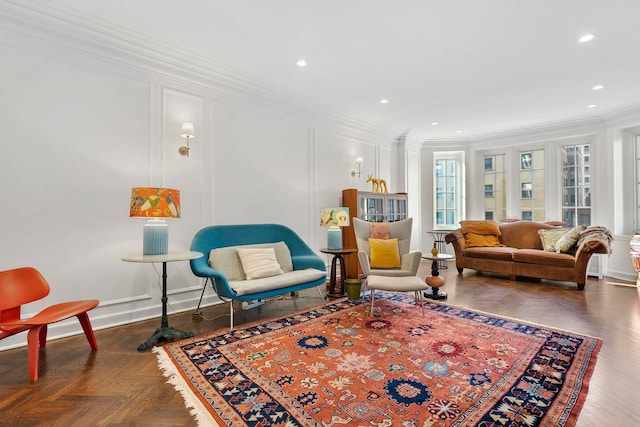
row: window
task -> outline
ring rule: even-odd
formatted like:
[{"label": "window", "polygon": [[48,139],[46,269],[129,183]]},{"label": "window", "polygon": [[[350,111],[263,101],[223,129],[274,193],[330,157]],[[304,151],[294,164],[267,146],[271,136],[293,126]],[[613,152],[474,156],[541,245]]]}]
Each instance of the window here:
[{"label": "window", "polygon": [[[484,157],[485,170],[484,171],[484,202],[485,218],[490,214],[491,218],[486,218],[489,219],[501,220],[506,218],[506,181],[505,154],[499,154]],[[491,169],[487,168],[487,164],[491,164]]]},{"label": "window", "polygon": [[520,208],[523,220],[541,221],[545,221],[545,191],[544,187],[545,183],[545,154],[544,149],[520,152],[520,175],[519,179],[520,189]]},{"label": "window", "polygon": [[449,229],[453,229],[458,226],[458,222],[462,219],[463,195],[463,174],[462,169],[464,152],[435,152],[434,158],[434,228]]},{"label": "window", "polygon": [[489,184],[487,185],[485,185],[485,197],[492,198],[494,197],[493,185]]},{"label": "window", "polygon": [[[477,156],[477,178],[482,178],[483,182],[473,182],[473,188],[485,194],[473,207],[478,216],[500,221],[509,218],[536,221],[564,221],[570,226],[583,225],[591,225],[592,217],[591,196],[591,158],[593,158],[588,139],[550,140],[546,142],[505,148],[503,154],[497,154],[493,149]],[[639,128],[634,128],[633,135],[636,152],[636,198],[637,224],[640,224],[640,139]],[[636,225],[636,229],[640,230],[640,226]]]},{"label": "window", "polygon": [[585,153],[589,153],[589,144],[565,146],[561,147],[562,166],[562,220],[570,226],[583,225],[591,225],[591,220],[590,167],[589,164],[590,156]]},{"label": "window", "polygon": [[484,162],[484,167],[485,171],[489,171],[494,169],[494,157],[485,157]]}]

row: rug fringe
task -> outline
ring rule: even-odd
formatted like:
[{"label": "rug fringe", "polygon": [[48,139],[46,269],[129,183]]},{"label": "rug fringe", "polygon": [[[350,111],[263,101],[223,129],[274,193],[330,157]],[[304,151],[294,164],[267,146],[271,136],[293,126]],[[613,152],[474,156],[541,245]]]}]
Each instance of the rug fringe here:
[{"label": "rug fringe", "polygon": [[202,403],[193,393],[189,388],[187,381],[181,376],[175,364],[171,360],[165,349],[162,347],[153,346],[152,350],[156,355],[159,368],[167,379],[167,383],[171,384],[182,396],[186,406],[189,410],[190,414],[194,417],[199,426],[208,426],[221,427],[210,415],[205,407]]}]

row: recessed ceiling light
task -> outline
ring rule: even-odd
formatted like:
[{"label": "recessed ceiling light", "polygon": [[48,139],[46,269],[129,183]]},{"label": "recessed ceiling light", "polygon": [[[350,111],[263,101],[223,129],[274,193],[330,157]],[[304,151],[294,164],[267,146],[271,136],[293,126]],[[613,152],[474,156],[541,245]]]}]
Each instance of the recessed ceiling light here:
[{"label": "recessed ceiling light", "polygon": [[596,108],[597,106],[597,104],[591,104],[586,106],[588,107],[586,108]]},{"label": "recessed ceiling light", "polygon": [[456,133],[461,133],[464,131],[460,130],[457,130]]},{"label": "recessed ceiling light", "polygon": [[587,42],[592,40],[594,37],[594,35],[592,34],[586,34],[579,38],[581,39],[577,40],[581,43]]},{"label": "recessed ceiling light", "polygon": [[300,67],[304,67],[308,64],[307,63],[304,59],[301,59],[296,62],[297,67],[298,66]]},{"label": "recessed ceiling light", "polygon": [[597,85],[592,88],[595,91],[603,89],[605,87],[602,85]]},{"label": "recessed ceiling light", "polygon": [[387,104],[389,102],[388,99],[384,98],[382,100],[381,98],[379,102],[382,104]]},{"label": "recessed ceiling light", "polygon": [[434,126],[438,125],[440,123],[436,122],[432,122],[431,125]]}]

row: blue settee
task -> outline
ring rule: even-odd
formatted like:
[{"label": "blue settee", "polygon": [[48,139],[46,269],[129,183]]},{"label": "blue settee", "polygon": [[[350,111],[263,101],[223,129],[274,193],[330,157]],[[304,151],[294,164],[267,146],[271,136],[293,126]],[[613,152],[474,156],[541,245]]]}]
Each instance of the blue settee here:
[{"label": "blue settee", "polygon": [[[230,301],[230,326],[233,330],[233,301],[255,301],[322,285],[326,283],[326,267],[324,262],[291,228],[278,224],[245,224],[241,225],[219,225],[206,227],[198,231],[192,241],[191,250],[203,253],[205,256],[190,261],[191,269],[196,276],[204,278],[211,282],[213,288],[222,301]],[[282,270],[282,274],[262,278],[246,279],[237,248],[263,248],[273,247]],[[325,298],[318,288],[319,296]]]}]

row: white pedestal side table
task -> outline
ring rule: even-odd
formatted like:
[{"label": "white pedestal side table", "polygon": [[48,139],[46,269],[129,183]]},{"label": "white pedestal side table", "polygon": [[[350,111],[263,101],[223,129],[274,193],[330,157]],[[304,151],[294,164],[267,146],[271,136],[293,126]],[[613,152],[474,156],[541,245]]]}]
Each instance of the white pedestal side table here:
[{"label": "white pedestal side table", "polygon": [[161,325],[146,342],[138,346],[138,350],[142,351],[151,347],[161,339],[168,341],[170,340],[187,338],[195,335],[190,332],[184,332],[169,326],[167,312],[167,262],[185,261],[202,257],[203,253],[192,251],[170,251],[169,253],[160,255],[150,255],[134,254],[122,256],[122,260],[127,262],[146,263],[162,263],[162,312]]}]

